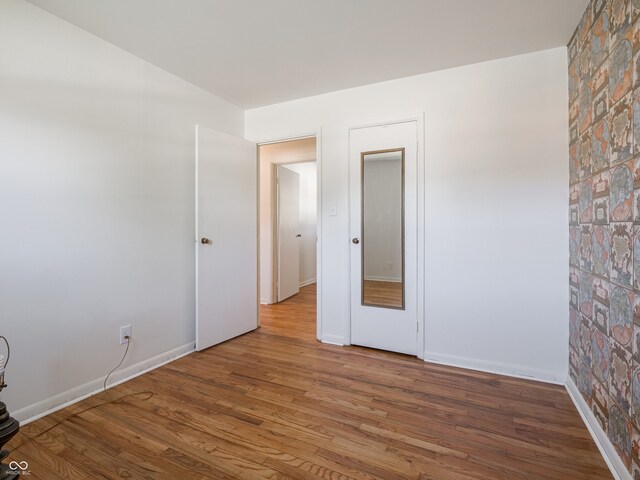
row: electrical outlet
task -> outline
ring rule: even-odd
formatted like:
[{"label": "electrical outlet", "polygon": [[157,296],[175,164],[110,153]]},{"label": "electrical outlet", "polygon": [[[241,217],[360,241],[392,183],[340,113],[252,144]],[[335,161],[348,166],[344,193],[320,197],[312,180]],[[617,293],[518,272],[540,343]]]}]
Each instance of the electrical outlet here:
[{"label": "electrical outlet", "polygon": [[127,338],[128,336],[130,341],[132,337],[132,327],[131,325],[127,325],[125,326],[120,327],[120,344],[126,344],[127,342]]}]

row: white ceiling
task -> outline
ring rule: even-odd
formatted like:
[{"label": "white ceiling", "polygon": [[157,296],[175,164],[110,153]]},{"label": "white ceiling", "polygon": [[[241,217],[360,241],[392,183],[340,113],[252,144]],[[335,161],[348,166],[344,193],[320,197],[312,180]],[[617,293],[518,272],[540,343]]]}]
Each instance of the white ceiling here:
[{"label": "white ceiling", "polygon": [[29,0],[34,4],[238,106],[249,108],[381,81],[566,45],[589,0]]}]

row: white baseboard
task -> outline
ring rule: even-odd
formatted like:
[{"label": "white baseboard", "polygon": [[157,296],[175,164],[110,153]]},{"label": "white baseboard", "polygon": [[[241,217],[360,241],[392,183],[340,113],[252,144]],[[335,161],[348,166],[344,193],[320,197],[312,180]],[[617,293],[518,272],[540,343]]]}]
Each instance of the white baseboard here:
[{"label": "white baseboard", "polygon": [[345,342],[344,341],[344,337],[338,335],[324,334],[322,337],[321,341],[324,343],[341,346],[344,346]]},{"label": "white baseboard", "polygon": [[300,289],[301,288],[308,285],[315,283],[316,283],[317,280],[314,276],[314,278],[303,281],[299,284]]},{"label": "white baseboard", "polygon": [[517,365],[511,365],[462,357],[441,354],[425,351],[424,354],[424,361],[432,363],[462,368],[489,373],[542,382],[560,385],[565,385],[567,375],[549,371],[529,368]]},{"label": "white baseboard", "polygon": [[603,430],[573,381],[569,377],[565,385],[569,395],[593,438],[595,443],[608,466],[613,476],[617,480],[633,480],[627,469],[619,457],[614,447]]},{"label": "white baseboard", "polygon": [[260,304],[265,305],[271,304],[271,302],[267,299],[261,298],[260,300]]},{"label": "white baseboard", "polygon": [[[13,412],[12,416],[24,425],[69,406],[103,391],[104,376],[97,379]],[[155,356],[131,366],[115,372],[110,378],[109,389],[191,353],[195,351],[195,344],[192,342]]]},{"label": "white baseboard", "polygon": [[375,276],[369,275],[364,277],[365,280],[370,281],[377,281],[395,283],[399,283],[403,282],[401,277],[397,277]]}]

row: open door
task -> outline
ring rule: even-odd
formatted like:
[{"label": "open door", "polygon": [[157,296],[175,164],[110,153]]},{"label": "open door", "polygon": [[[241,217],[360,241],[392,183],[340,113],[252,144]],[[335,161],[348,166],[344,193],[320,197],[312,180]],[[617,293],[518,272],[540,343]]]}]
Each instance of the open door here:
[{"label": "open door", "polygon": [[257,328],[258,324],[257,257],[257,176],[256,145],[239,138],[199,125],[196,128],[196,350],[202,350]]},{"label": "open door", "polygon": [[300,238],[301,238],[299,219],[300,189],[298,173],[282,166],[277,166],[278,192],[277,196],[278,204],[278,231],[277,235],[278,247],[278,277],[277,300],[280,302],[298,293],[300,280],[299,259]]}]

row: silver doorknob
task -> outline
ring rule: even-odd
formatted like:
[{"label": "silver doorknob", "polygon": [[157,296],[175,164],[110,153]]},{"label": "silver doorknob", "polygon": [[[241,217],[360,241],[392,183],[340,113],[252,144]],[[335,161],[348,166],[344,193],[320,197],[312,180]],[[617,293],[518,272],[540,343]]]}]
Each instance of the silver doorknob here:
[{"label": "silver doorknob", "polygon": [[360,242],[361,241],[357,238],[353,238],[352,241],[353,244],[359,244]]},{"label": "silver doorknob", "polygon": [[204,237],[200,240],[201,244],[206,245],[212,244],[212,241],[209,239],[205,237]]}]

